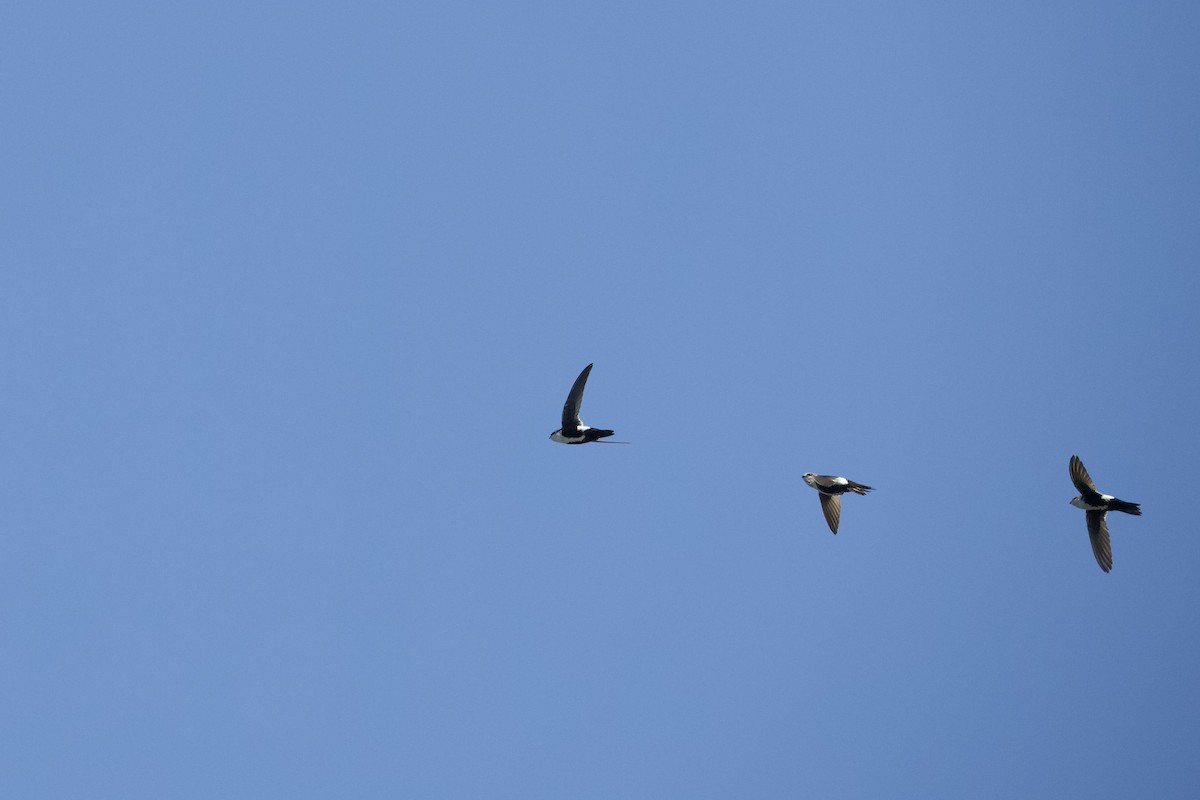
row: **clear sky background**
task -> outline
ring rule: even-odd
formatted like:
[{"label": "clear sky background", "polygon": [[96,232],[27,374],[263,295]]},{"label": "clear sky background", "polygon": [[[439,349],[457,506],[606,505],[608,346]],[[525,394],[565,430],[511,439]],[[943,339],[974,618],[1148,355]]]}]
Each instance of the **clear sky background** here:
[{"label": "clear sky background", "polygon": [[[0,795],[16,798],[1195,798],[1200,791],[1200,533],[1196,521],[1200,427],[1200,6],[1190,2],[55,3],[14,0],[0,6],[0,362],[5,380],[0,418]],[[1097,568],[1066,465],[1077,452],[1102,490],[1143,504],[1144,516],[1110,515],[1115,568]],[[594,361],[582,417],[631,445],[569,447],[549,442],[571,381]],[[830,535],[804,471],[841,474],[878,488],[844,503],[840,535]]]}]

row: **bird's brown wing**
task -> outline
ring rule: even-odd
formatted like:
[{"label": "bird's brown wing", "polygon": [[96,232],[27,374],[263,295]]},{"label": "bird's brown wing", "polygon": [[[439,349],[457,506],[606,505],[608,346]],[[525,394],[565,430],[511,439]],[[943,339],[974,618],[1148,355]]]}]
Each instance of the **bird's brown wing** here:
[{"label": "bird's brown wing", "polygon": [[838,526],[840,515],[840,500],[839,496],[820,493],[820,499],[823,512],[826,520],[832,532],[836,534],[838,530]]},{"label": "bird's brown wing", "polygon": [[1106,511],[1088,511],[1086,514],[1088,531],[1093,551],[1098,564],[1103,571],[1108,572],[1112,569],[1112,556],[1109,531],[1106,522]]},{"label": "bird's brown wing", "polygon": [[1079,457],[1075,455],[1070,457],[1069,466],[1069,471],[1071,479],[1078,490],[1083,494],[1096,494],[1098,493],[1090,476]]},{"label": "bird's brown wing", "polygon": [[579,414],[586,382],[593,366],[592,364],[588,364],[579,375],[575,381],[564,404],[562,416],[562,430],[564,434],[573,435],[577,432],[581,423]]}]

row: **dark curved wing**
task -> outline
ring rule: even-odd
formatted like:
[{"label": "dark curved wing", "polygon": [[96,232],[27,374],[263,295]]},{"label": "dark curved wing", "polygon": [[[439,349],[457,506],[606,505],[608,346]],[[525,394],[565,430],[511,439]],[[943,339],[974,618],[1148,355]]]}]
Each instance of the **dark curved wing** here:
[{"label": "dark curved wing", "polygon": [[580,423],[579,414],[584,392],[585,385],[593,365],[589,363],[582,371],[575,381],[569,393],[563,408],[562,419],[562,433],[569,435],[578,431]]},{"label": "dark curved wing", "polygon": [[1072,455],[1069,462],[1069,471],[1072,482],[1081,493],[1085,493],[1090,492],[1094,493],[1097,491],[1089,474],[1078,456]]},{"label": "dark curved wing", "polygon": [[836,534],[838,530],[838,525],[840,517],[840,499],[838,495],[830,495],[822,492],[819,495],[823,512],[826,520],[832,532]]},{"label": "dark curved wing", "polygon": [[1072,482],[1086,502],[1092,505],[1099,505],[1102,501],[1099,493],[1096,489],[1090,476],[1079,457],[1073,455],[1069,462],[1069,471]]},{"label": "dark curved wing", "polygon": [[1104,572],[1109,572],[1112,567],[1112,557],[1109,533],[1106,522],[1106,511],[1088,511],[1086,514],[1088,531],[1093,551],[1098,564]]}]

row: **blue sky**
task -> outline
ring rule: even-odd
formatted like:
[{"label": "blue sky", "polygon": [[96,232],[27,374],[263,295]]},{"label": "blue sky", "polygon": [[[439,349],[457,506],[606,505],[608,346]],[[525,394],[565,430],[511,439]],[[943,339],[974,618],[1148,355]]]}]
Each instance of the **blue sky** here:
[{"label": "blue sky", "polygon": [[[91,4],[8,2],[1,11],[0,363],[4,369],[0,562],[0,786],[6,796],[117,798],[1195,797],[1200,781],[1196,487],[1200,273],[1200,11],[1193,3],[609,3]],[[1096,567],[1066,465],[1077,452],[1102,490],[1143,504],[1144,517],[1112,515],[1113,572]],[[548,441],[574,376],[594,361],[582,417],[631,445],[567,447]],[[878,490],[845,500],[839,536],[829,535],[804,471],[844,474]]]}]

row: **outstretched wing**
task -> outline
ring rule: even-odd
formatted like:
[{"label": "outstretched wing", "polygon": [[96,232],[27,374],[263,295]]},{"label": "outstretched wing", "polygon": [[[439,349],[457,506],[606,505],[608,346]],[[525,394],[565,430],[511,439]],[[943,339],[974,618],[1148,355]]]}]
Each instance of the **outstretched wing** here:
[{"label": "outstretched wing", "polygon": [[563,408],[562,419],[562,430],[565,435],[570,435],[576,433],[581,423],[579,416],[586,381],[594,364],[588,364],[577,377],[569,393]]},{"label": "outstretched wing", "polygon": [[1079,457],[1073,455],[1069,462],[1069,471],[1072,482],[1086,502],[1091,505],[1099,505],[1102,501],[1100,494],[1096,489],[1090,476]]},{"label": "outstretched wing", "polygon": [[823,512],[826,520],[832,532],[836,534],[838,530],[838,525],[840,517],[840,499],[838,495],[829,495],[821,492],[819,495]]},{"label": "outstretched wing", "polygon": [[1112,557],[1109,533],[1106,522],[1106,511],[1087,511],[1086,515],[1088,531],[1093,551],[1098,564],[1103,571],[1108,572],[1112,569]]}]

